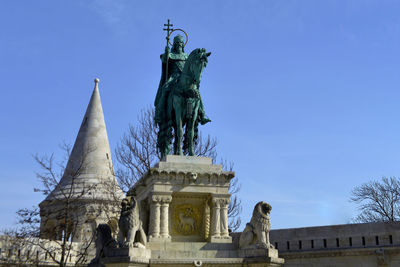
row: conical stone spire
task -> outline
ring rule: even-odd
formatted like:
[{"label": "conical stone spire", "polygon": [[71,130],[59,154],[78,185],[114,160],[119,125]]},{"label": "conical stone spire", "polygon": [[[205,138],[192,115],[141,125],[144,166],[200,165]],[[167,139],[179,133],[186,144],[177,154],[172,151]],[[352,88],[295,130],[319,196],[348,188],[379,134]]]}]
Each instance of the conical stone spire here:
[{"label": "conical stone spire", "polygon": [[88,106],[71,153],[63,176],[59,184],[56,188],[45,200],[61,200],[69,197],[86,199],[87,198],[99,200],[111,200],[117,194],[119,199],[123,194],[117,183],[115,178],[106,128],[98,87],[99,79],[95,78],[95,86]]}]

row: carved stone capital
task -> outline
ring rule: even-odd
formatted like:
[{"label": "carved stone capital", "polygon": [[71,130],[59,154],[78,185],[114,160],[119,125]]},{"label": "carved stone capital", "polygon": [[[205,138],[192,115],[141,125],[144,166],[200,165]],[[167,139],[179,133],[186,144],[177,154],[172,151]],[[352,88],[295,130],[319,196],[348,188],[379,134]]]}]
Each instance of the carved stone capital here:
[{"label": "carved stone capital", "polygon": [[172,196],[164,195],[165,196],[160,196],[160,202],[164,203],[162,204],[167,204],[171,202],[172,200]]},{"label": "carved stone capital", "polygon": [[160,195],[156,194],[158,195],[153,195],[150,197],[149,198],[149,203],[152,204],[157,204],[159,205],[165,203],[170,203],[172,200],[172,196],[168,195]]},{"label": "carved stone capital", "polygon": [[227,206],[230,202],[230,198],[213,197],[211,201],[211,203],[213,207],[226,208]]},{"label": "carved stone capital", "polygon": [[220,200],[222,199],[216,198],[212,198],[211,203],[214,208],[219,208],[220,206]]},{"label": "carved stone capital", "polygon": [[230,198],[223,198],[219,199],[219,200],[221,208],[226,208],[227,206],[227,204],[228,206],[230,202]]}]

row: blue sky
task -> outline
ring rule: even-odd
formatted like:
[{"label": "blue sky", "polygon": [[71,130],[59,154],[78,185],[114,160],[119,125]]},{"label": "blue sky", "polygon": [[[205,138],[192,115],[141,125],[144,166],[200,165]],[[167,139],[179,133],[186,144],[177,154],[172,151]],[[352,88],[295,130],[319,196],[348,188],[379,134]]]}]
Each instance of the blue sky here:
[{"label": "blue sky", "polygon": [[243,203],[243,226],[250,218],[253,207],[260,199],[269,202],[273,207],[271,218],[273,228],[280,228],[347,223],[355,214],[355,206],[348,201],[352,188],[371,179],[400,175],[400,89],[400,15],[400,2],[385,0],[314,1],[310,0],[226,1],[10,1],[2,0],[0,4],[0,148],[0,228],[11,226],[15,221],[15,210],[40,203],[44,196],[33,192],[33,186],[39,186],[34,173],[39,170],[31,154],[52,154],[61,157],[58,145],[64,141],[73,144],[92,91],[94,77],[100,77],[100,90],[111,149],[115,148],[130,123],[134,125],[140,110],[153,103],[160,77],[160,56],[165,46],[165,34],[161,28],[169,17],[173,24],[190,33],[186,52],[202,46],[213,53],[203,74],[201,90],[206,112],[213,122],[201,128],[202,132],[217,137],[219,155],[235,163],[235,171],[242,185],[239,195]]}]

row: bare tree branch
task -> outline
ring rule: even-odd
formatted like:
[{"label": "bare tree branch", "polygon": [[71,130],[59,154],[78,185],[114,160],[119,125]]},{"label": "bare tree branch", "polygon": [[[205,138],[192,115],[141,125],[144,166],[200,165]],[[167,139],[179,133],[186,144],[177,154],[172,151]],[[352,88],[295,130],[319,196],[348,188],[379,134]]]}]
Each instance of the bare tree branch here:
[{"label": "bare tree branch", "polygon": [[358,204],[358,209],[360,210],[360,214],[353,219],[354,222],[379,222],[400,221],[400,180],[395,177],[382,177],[381,181],[370,181],[354,188],[351,193],[350,203],[351,202]]}]

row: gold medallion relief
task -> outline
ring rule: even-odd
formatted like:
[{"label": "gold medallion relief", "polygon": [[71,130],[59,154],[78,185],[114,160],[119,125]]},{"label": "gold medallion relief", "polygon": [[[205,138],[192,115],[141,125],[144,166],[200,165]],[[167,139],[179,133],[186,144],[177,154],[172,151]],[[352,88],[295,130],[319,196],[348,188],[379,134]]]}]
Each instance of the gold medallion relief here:
[{"label": "gold medallion relief", "polygon": [[174,207],[173,214],[173,230],[176,234],[187,235],[198,235],[202,225],[202,214],[200,206],[195,205],[191,204],[181,204],[183,205],[178,205]]}]

